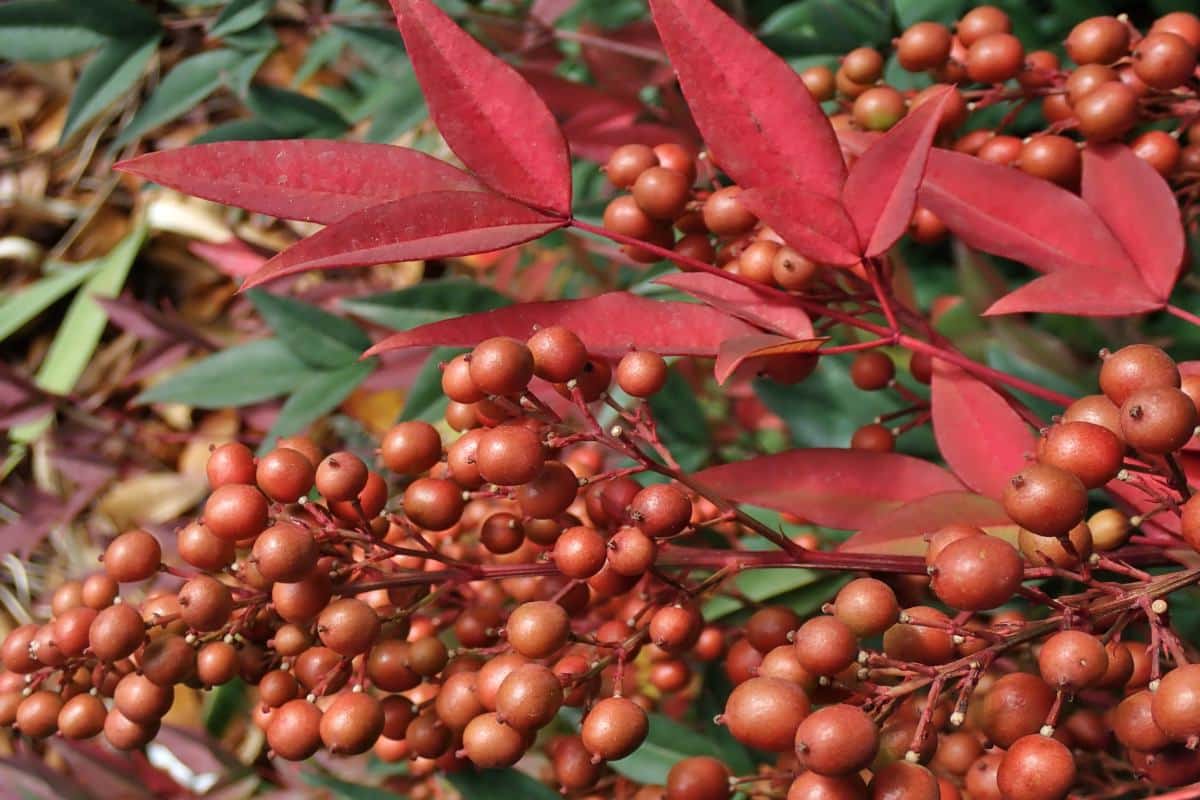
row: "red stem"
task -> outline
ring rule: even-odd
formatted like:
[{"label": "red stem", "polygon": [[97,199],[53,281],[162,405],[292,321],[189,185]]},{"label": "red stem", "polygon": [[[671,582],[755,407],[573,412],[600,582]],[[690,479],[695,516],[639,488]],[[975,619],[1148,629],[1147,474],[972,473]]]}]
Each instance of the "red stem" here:
[{"label": "red stem", "polygon": [[1165,309],[1170,314],[1184,320],[1189,322],[1194,325],[1200,326],[1200,316],[1187,311],[1176,306],[1168,304]]},{"label": "red stem", "polygon": [[[871,333],[885,340],[892,340],[895,334],[885,326],[869,322],[852,315],[764,285],[704,262],[680,254],[666,248],[617,233],[573,217],[569,224],[578,229],[624,244],[645,249],[688,269],[709,273],[748,287],[758,292],[783,298],[798,305],[811,315],[822,316]],[[978,363],[958,352],[902,334],[894,338],[897,344],[915,352],[922,352],[953,364],[983,379],[1005,385],[1063,407],[1073,402],[1073,398]]]}]

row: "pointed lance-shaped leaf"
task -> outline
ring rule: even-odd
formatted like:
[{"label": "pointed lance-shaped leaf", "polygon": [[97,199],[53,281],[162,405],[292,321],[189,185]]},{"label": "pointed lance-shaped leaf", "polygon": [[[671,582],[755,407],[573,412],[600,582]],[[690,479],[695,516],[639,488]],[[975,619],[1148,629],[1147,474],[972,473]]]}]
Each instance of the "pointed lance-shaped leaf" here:
[{"label": "pointed lance-shaped leaf", "polygon": [[757,371],[766,366],[766,361],[772,357],[808,353],[815,353],[828,338],[813,338],[798,340],[771,334],[756,333],[745,336],[735,337],[722,342],[714,364],[714,376],[719,384],[723,384],[741,368]]},{"label": "pointed lance-shaped leaf", "polygon": [[417,150],[379,144],[303,139],[211,143],[146,154],[117,164],[115,168],[194,196],[276,217],[330,224],[362,209],[417,194],[445,190],[480,191],[484,188],[474,176]]},{"label": "pointed lance-shaped leaf", "polygon": [[969,486],[982,494],[999,499],[1012,476],[1022,468],[1036,447],[1036,438],[1030,427],[998,392],[960,368],[935,359],[931,387],[932,425],[939,450],[955,474]]},{"label": "pointed lance-shaped leaf", "polygon": [[962,491],[962,484],[948,471],[926,461],[902,454],[831,448],[813,448],[792,450],[710,468],[695,474],[696,481],[719,489],[723,496],[735,501],[793,513],[805,517],[817,525],[849,530],[861,529],[906,503],[940,492]]},{"label": "pointed lance-shaped leaf", "polygon": [[1105,270],[1074,267],[1055,271],[1031,281],[992,304],[983,314],[990,316],[1017,313],[1051,313],[1095,317],[1112,317],[1133,315],[1160,310],[1166,303],[1157,298],[1143,282],[1140,275],[1131,268],[1118,270]]},{"label": "pointed lance-shaped leaf", "polygon": [[[958,238],[972,248],[1022,262],[1044,273],[1073,265],[1113,270],[1130,269],[1134,267],[1102,220],[1079,196],[1041,178],[957,152],[936,148],[932,149],[918,196],[918,203],[934,212]],[[861,155],[880,135],[848,130],[838,133],[843,147],[851,154]]]},{"label": "pointed lance-shaped leaf", "polygon": [[843,190],[843,204],[852,219],[863,247],[863,256],[872,257],[887,251],[907,230],[916,206],[917,195],[944,106],[954,89],[948,87],[935,96],[927,100],[874,142],[854,163]]},{"label": "pointed lance-shaped leaf", "polygon": [[571,172],[566,142],[551,113],[537,93],[521,75],[473,39],[430,0],[390,0],[400,30],[433,119],[446,142],[467,167],[495,190],[536,207],[568,217],[571,206]]},{"label": "pointed lance-shaped leaf", "polygon": [[845,178],[845,166],[831,124],[794,69],[708,0],[649,0],[654,20],[697,124],[718,166],[744,188],[779,184],[832,197],[838,197]]},{"label": "pointed lance-shaped leaf", "polygon": [[1130,148],[1121,143],[1089,144],[1083,151],[1082,197],[1101,217],[1135,265],[1151,294],[1166,302],[1180,273],[1184,258],[1185,236],[1175,197],[1165,179],[1144,160],[1136,156]]},{"label": "pointed lance-shaped leaf", "polygon": [[973,248],[1019,261],[1043,272],[1074,266],[1114,271],[1132,271],[1134,267],[1099,216],[1076,195],[1052,183],[1017,170],[960,153],[937,149],[931,152],[919,198],[956,236]]},{"label": "pointed lance-shaped leaf", "polygon": [[404,348],[439,346],[473,346],[490,337],[509,336],[524,340],[534,332],[536,326],[562,325],[575,331],[593,355],[615,358],[627,353],[630,348],[647,349],[666,355],[714,356],[724,339],[756,332],[752,326],[713,308],[695,303],[657,301],[624,292],[612,292],[585,299],[524,303],[423,325],[387,338],[367,351],[371,355]]},{"label": "pointed lance-shaped leaf", "polygon": [[862,249],[853,222],[837,199],[781,183],[744,190],[738,197],[748,209],[779,234],[788,245],[807,258],[819,263],[844,266],[852,265],[860,262]]},{"label": "pointed lance-shaped leaf", "polygon": [[393,262],[459,256],[489,251],[526,242],[564,225],[565,220],[543,214],[515,201],[490,192],[468,191],[440,191],[421,194],[373,206],[351,214],[276,255],[245,281],[243,289],[307,270],[343,268]]},{"label": "pointed lance-shaped leaf", "polygon": [[993,535],[1000,536],[1015,544],[1018,528],[1009,518],[998,500],[971,492],[956,491],[930,495],[902,506],[879,519],[842,543],[837,549],[841,552],[865,552],[923,556],[928,548],[927,538],[930,533],[952,523],[974,525]]},{"label": "pointed lance-shaped leaf", "polygon": [[779,294],[769,294],[710,273],[691,272],[687,273],[672,273],[658,278],[653,282],[677,289],[694,297],[709,305],[781,335],[799,339],[811,338],[814,334],[811,320],[807,314],[787,297]]}]

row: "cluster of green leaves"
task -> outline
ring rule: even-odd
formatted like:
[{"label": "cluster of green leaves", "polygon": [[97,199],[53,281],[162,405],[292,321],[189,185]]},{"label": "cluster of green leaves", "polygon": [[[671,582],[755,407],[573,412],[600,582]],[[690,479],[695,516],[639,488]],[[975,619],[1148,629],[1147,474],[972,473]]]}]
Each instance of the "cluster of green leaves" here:
[{"label": "cluster of green leaves", "polygon": [[[386,16],[386,7],[363,0],[336,0],[328,10],[331,17],[350,21],[329,26],[313,40],[290,88],[255,83],[258,71],[280,44],[271,16],[277,0],[173,0],[174,9],[159,16],[134,0],[18,0],[0,6],[0,58],[16,61],[47,62],[90,54],[73,92],[61,138],[63,144],[114,105],[145,86],[144,101],[127,104],[136,110],[112,142],[118,148],[188,113],[220,89],[228,90],[241,101],[246,115],[205,131],[198,140],[337,137],[365,118],[374,120],[366,136],[373,141],[389,141],[414,127],[426,117],[424,103],[408,63],[400,37]],[[333,63],[348,49],[358,57],[343,87],[328,87],[318,99],[296,90],[322,68]],[[217,46],[205,48],[200,37],[185,35],[198,28]]]},{"label": "cluster of green leaves", "polygon": [[182,403],[203,408],[241,407],[280,397],[287,397],[261,447],[267,451],[278,438],[300,432],[317,419],[333,410],[373,372],[378,360],[359,358],[370,342],[360,327],[351,321],[296,300],[255,289],[248,296],[275,335],[232,346],[202,360],[152,386],[138,397],[140,403]]},{"label": "cluster of green leaves", "polygon": [[[48,264],[42,278],[0,299],[0,343],[48,308],[74,292],[72,299],[34,378],[35,385],[50,394],[63,395],[71,392],[94,354],[107,324],[107,314],[95,299],[114,297],[120,293],[135,259],[145,240],[147,231],[145,224],[138,220],[131,232],[107,254],[84,263],[71,265],[55,263]],[[37,439],[51,422],[49,416],[24,423],[8,432],[11,445],[0,471],[1,480],[23,459],[28,444]]]}]

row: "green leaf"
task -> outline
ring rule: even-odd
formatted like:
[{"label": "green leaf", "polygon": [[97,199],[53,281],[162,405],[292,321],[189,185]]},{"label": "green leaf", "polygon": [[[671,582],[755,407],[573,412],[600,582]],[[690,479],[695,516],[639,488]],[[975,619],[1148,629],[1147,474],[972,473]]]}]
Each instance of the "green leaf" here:
[{"label": "green leaf", "polygon": [[226,35],[223,40],[224,44],[231,48],[247,53],[257,53],[267,54],[277,45],[279,40],[272,26],[261,22],[244,30]]},{"label": "green leaf", "polygon": [[239,677],[234,680],[218,686],[208,695],[203,713],[203,719],[206,731],[213,737],[221,737],[229,724],[246,706],[246,686]]},{"label": "green leaf", "polygon": [[440,363],[448,361],[465,350],[460,348],[437,348],[431,354],[409,388],[404,407],[400,416],[401,421],[418,419],[432,422],[444,416],[448,401],[441,388],[441,374]]},{"label": "green leaf", "polygon": [[149,33],[158,30],[157,20],[146,9],[128,0],[19,0],[0,5],[0,58],[16,61],[48,61],[74,56],[103,45],[108,38],[122,38],[144,40]]},{"label": "green leaf", "polygon": [[697,470],[707,462],[712,450],[711,435],[702,410],[692,389],[675,369],[670,369],[665,387],[650,399],[649,403],[658,427],[660,438],[684,470],[689,472]]},{"label": "green leaf", "polygon": [[428,109],[419,84],[410,67],[395,77],[381,77],[359,106],[356,113],[362,118],[372,117],[372,122],[365,136],[366,141],[391,143],[420,124],[428,115]]},{"label": "green leaf", "polygon": [[514,769],[475,771],[469,768],[464,770],[445,775],[445,780],[461,794],[464,800],[562,800],[562,796],[544,784],[521,772]]},{"label": "green leaf", "polygon": [[101,265],[103,261],[92,261],[75,266],[66,266],[53,270],[35,282],[14,292],[0,303],[0,342],[5,339],[90,277]]},{"label": "green leaf", "polygon": [[[847,447],[856,428],[873,421],[875,417],[899,407],[898,401],[881,392],[872,393],[857,391],[850,380],[847,360],[829,357],[821,359],[820,365],[808,379],[798,385],[786,385],[763,379],[754,381],[755,391],[765,404],[788,424],[796,445],[802,447]],[[839,413],[829,414],[830,409],[837,409]]]},{"label": "green leaf", "polygon": [[[815,584],[824,578],[822,572],[801,568],[770,568],[741,572],[734,578],[734,582],[740,592],[752,601],[763,602]],[[745,608],[743,603],[733,598],[725,596],[716,596],[704,604],[703,612],[706,620],[715,621]]]},{"label": "green leaf", "polygon": [[314,373],[311,367],[292,353],[278,338],[267,338],[228,348],[204,359],[151,387],[136,398],[137,403],[181,403],[201,408],[220,408],[253,404],[292,391]]},{"label": "green leaf", "polygon": [[67,141],[72,134],[133,87],[156,51],[161,37],[156,33],[148,38],[131,40],[123,39],[112,40],[95,55],[81,72],[71,99],[66,119],[60,138],[60,144]]},{"label": "green leaf", "polygon": [[696,715],[704,735],[712,741],[713,745],[719,752],[718,756],[730,769],[734,775],[747,775],[754,771],[756,764],[747,747],[736,740],[726,726],[717,724],[713,718],[722,713],[732,687],[719,662],[705,664],[702,674],[702,687],[695,705]]},{"label": "green leaf", "polygon": [[[239,58],[227,77],[227,85],[237,96],[244,99],[249,92],[251,83],[261,66],[269,57],[277,42],[272,31],[268,28],[271,38],[269,42],[261,48],[238,49]],[[225,43],[234,46],[233,37],[228,37]]]},{"label": "green leaf", "polygon": [[491,310],[512,304],[510,299],[488,287],[466,280],[442,280],[418,284],[410,288],[341,300],[341,306],[354,315],[392,329],[403,330],[472,312]]},{"label": "green leaf", "polygon": [[179,63],[166,76],[116,140],[113,146],[120,147],[148,131],[181,115],[194,107],[219,88],[242,58],[242,54],[230,49],[220,49],[200,53],[190,57]]},{"label": "green leaf", "polygon": [[344,47],[345,41],[332,32],[327,32],[314,39],[307,48],[304,60],[293,76],[292,87],[299,87],[313,77],[316,73],[338,57]]},{"label": "green leaf", "polygon": [[209,37],[219,38],[248,29],[262,21],[274,5],[274,0],[232,0],[222,11],[209,30]]},{"label": "green leaf", "polygon": [[313,422],[336,407],[371,374],[378,364],[377,358],[363,361],[357,361],[335,369],[314,373],[291,392],[259,448],[259,455],[268,452],[278,438],[302,432]]},{"label": "green leaf", "polygon": [[404,68],[409,66],[403,40],[396,28],[392,27],[345,25],[335,25],[331,30],[341,37],[350,50],[361,58],[376,71],[385,76],[401,72]]},{"label": "green leaf", "polygon": [[[35,380],[39,387],[51,393],[64,394],[71,392],[91,359],[107,324],[107,313],[94,299],[115,297],[124,285],[129,271],[145,239],[147,228],[144,221],[139,221],[131,232],[108,253],[98,260],[97,269],[83,284],[71,303],[39,368]],[[13,429],[10,433],[11,440],[18,443],[32,442],[45,430],[52,418],[48,416]]]},{"label": "green leaf", "polygon": [[882,6],[868,0],[803,0],[782,7],[764,21],[759,31],[772,47],[790,55],[808,54],[841,53],[862,45],[883,43],[889,31],[889,19]]},{"label": "green leaf", "polygon": [[354,323],[306,303],[256,288],[247,293],[252,303],[279,338],[297,357],[318,368],[334,368],[358,361],[359,357],[371,344],[370,339]]},{"label": "green leaf", "polygon": [[286,137],[334,138],[345,132],[350,125],[336,110],[318,100],[293,91],[260,85],[250,86],[246,100],[247,106],[259,117],[266,120]]},{"label": "green leaf", "polygon": [[683,758],[702,755],[720,757],[721,753],[715,742],[701,733],[674,721],[660,714],[651,712],[649,716],[649,732],[643,744],[629,757],[608,763],[613,770],[639,783],[664,785],[671,767]]},{"label": "green leaf", "polygon": [[921,21],[934,21],[949,25],[955,22],[961,15],[965,5],[964,0],[894,0],[893,5],[898,23],[903,29]]},{"label": "green leaf", "polygon": [[214,126],[192,140],[191,144],[199,144],[211,142],[265,140],[280,138],[280,132],[265,121],[256,117],[247,118],[234,120]]},{"label": "green leaf", "polygon": [[344,780],[322,771],[310,770],[300,770],[299,776],[303,782],[311,786],[327,790],[320,795],[348,800],[378,800],[385,797],[396,797],[390,792],[386,792],[376,786],[369,786]]}]

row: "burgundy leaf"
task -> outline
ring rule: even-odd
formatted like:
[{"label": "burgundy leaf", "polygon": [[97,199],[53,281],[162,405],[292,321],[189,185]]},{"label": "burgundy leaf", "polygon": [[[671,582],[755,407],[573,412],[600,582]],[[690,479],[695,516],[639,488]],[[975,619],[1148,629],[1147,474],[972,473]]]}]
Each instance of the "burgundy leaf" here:
[{"label": "burgundy leaf", "polygon": [[800,188],[832,198],[838,197],[845,178],[845,167],[837,141],[828,119],[795,70],[708,0],[649,0],[655,22],[697,124],[718,165],[744,188],[773,185]]},{"label": "burgundy leaf", "polygon": [[1090,144],[1083,152],[1082,196],[1108,226],[1137,268],[1150,293],[1165,303],[1173,289],[1183,263],[1185,238],[1177,204],[1171,188],[1160,174],[1124,144]]},{"label": "burgundy leaf", "polygon": [[169,341],[161,343],[141,354],[130,370],[120,382],[121,386],[132,387],[144,380],[155,376],[180,362],[192,352],[193,347],[189,343],[180,341]]},{"label": "burgundy leaf", "polygon": [[[127,797],[133,800],[153,800],[157,796],[153,789],[140,781],[129,756],[101,748],[98,743],[70,740],[57,737],[48,740],[48,745],[56,751],[69,766],[72,773],[86,784],[92,797]],[[169,781],[172,788],[177,790],[181,788],[163,774],[164,778]]]},{"label": "burgundy leaf", "polygon": [[807,258],[820,263],[845,266],[858,263],[861,259],[861,246],[852,221],[838,200],[785,185],[773,185],[745,190],[739,196],[744,205],[773,229],[792,247]]},{"label": "burgundy leaf", "polygon": [[1059,270],[1035,279],[1002,298],[987,309],[984,315],[996,315],[1027,312],[1054,313],[1101,317],[1123,316],[1148,312],[1162,309],[1164,302],[1156,298],[1145,285],[1138,274],[1132,270],[1104,271],[1097,269],[1074,268]]},{"label": "burgundy leaf", "polygon": [[575,0],[535,0],[530,9],[530,16],[544,26],[550,27],[564,14],[571,9],[574,4]]},{"label": "burgundy leaf", "polygon": [[1018,528],[1008,517],[1000,503],[989,497],[971,492],[954,491],[930,495],[896,509],[865,528],[839,546],[838,551],[885,553],[903,555],[924,555],[927,548],[925,536],[951,523],[974,524],[993,535],[1001,536],[1015,543]]},{"label": "burgundy leaf", "polygon": [[[663,84],[673,79],[657,30],[649,19],[640,19],[615,29],[605,29],[588,20],[580,24],[579,33],[589,37],[580,43],[580,54],[594,80],[607,91],[634,99],[645,86]],[[641,52],[627,52],[628,47],[636,48]],[[609,46],[612,42],[619,47]]]},{"label": "burgundy leaf", "polygon": [[400,261],[460,256],[488,251],[529,241],[564,225],[566,220],[548,216],[507,198],[487,192],[445,191],[418,195],[364,209],[304,239],[272,258],[244,282],[243,289],[285,276],[309,270],[361,266]]},{"label": "burgundy leaf", "polygon": [[798,340],[776,335],[758,333],[729,339],[721,343],[714,367],[714,374],[719,384],[723,384],[742,367],[753,367],[755,371],[761,368],[763,362],[770,357],[800,353],[811,353],[818,350],[828,338],[813,338]]},{"label": "burgundy leaf", "polygon": [[563,325],[575,331],[594,355],[620,357],[632,347],[650,349],[665,355],[714,356],[724,339],[755,332],[753,327],[720,311],[695,303],[655,301],[625,292],[611,292],[587,299],[526,303],[436,322],[395,334],[372,347],[366,354],[371,355],[402,348],[437,346],[472,346],[492,336],[510,336],[524,339],[531,335],[536,326]]},{"label": "burgundy leaf", "polygon": [[657,278],[655,282],[680,290],[714,307],[778,334],[797,339],[813,338],[814,332],[810,318],[799,306],[782,298],[777,294],[770,295],[710,273],[691,272],[687,273],[673,273]]},{"label": "burgundy leaf", "polygon": [[209,350],[220,349],[217,345],[193,328],[177,313],[161,311],[135,299],[127,292],[116,298],[94,298],[104,309],[110,322],[125,331],[133,334],[140,339],[150,341],[181,340]]},{"label": "burgundy leaf", "polygon": [[1000,394],[983,382],[956,366],[935,359],[931,389],[932,421],[935,438],[945,460],[963,482],[980,493],[999,499],[1011,477],[1022,468],[1036,447],[1036,439],[1032,430]]},{"label": "burgundy leaf", "polygon": [[922,104],[872,144],[855,162],[846,181],[842,195],[844,205],[853,220],[865,256],[872,257],[887,251],[904,233],[910,224],[916,204],[917,195],[944,106],[954,90],[948,87],[935,97]]},{"label": "burgundy leaf", "polygon": [[15,520],[6,525],[0,544],[0,554],[16,552],[24,559],[53,530],[69,523],[84,510],[115,474],[115,469],[109,462],[98,457],[56,452],[52,459],[56,468],[71,480],[72,485],[64,497],[44,492],[33,486],[7,486],[2,496],[4,503],[16,511]]},{"label": "burgundy leaf", "polygon": [[[930,153],[918,200],[937,215],[958,238],[975,249],[1017,260],[1043,272],[1081,266],[1109,271],[1133,270],[1133,266],[1100,217],[1078,196],[1043,179],[1036,178],[1020,171],[956,152],[934,148]],[[878,136],[854,131],[840,132],[841,143],[851,154],[862,154]]]},{"label": "burgundy leaf", "polygon": [[815,448],[793,450],[710,468],[696,474],[695,479],[718,489],[722,495],[736,501],[793,513],[806,518],[818,525],[842,529],[860,529],[907,503],[936,493],[962,491],[962,485],[946,470],[923,460],[900,454],[846,449]]},{"label": "burgundy leaf", "polygon": [[379,144],[318,140],[259,141],[210,143],[146,154],[117,164],[115,168],[195,196],[281,218],[330,224],[364,208],[421,193],[442,190],[482,190],[478,180],[458,168],[415,150]]},{"label": "burgundy leaf", "polygon": [[195,241],[188,244],[189,251],[211,263],[224,273],[233,277],[244,277],[253,273],[268,259],[238,238],[233,238],[221,243],[211,243]]},{"label": "burgundy leaf", "polygon": [[971,247],[1024,263],[1043,272],[1072,266],[1112,272],[1132,272],[1134,267],[1101,219],[1078,196],[1050,182],[1013,169],[960,153],[937,149],[931,152],[919,198],[953,233]]},{"label": "burgundy leaf", "polygon": [[599,108],[609,117],[622,114],[636,116],[643,111],[643,106],[635,100],[623,97],[617,97],[595,87],[567,80],[547,70],[524,67],[518,69],[522,77],[531,85],[557,118],[565,122],[583,113]]},{"label": "burgundy leaf", "polygon": [[391,0],[407,50],[433,119],[446,142],[464,164],[491,187],[518,200],[567,216],[571,207],[571,174],[566,142],[551,113],[534,89],[512,68],[470,37],[430,0]]},{"label": "burgundy leaf", "polygon": [[563,127],[573,155],[599,163],[606,162],[614,150],[625,144],[643,144],[651,147],[665,143],[677,143],[693,149],[697,146],[690,137],[674,128],[656,123],[634,123],[626,125],[607,125],[599,126],[578,124],[574,118]]}]

